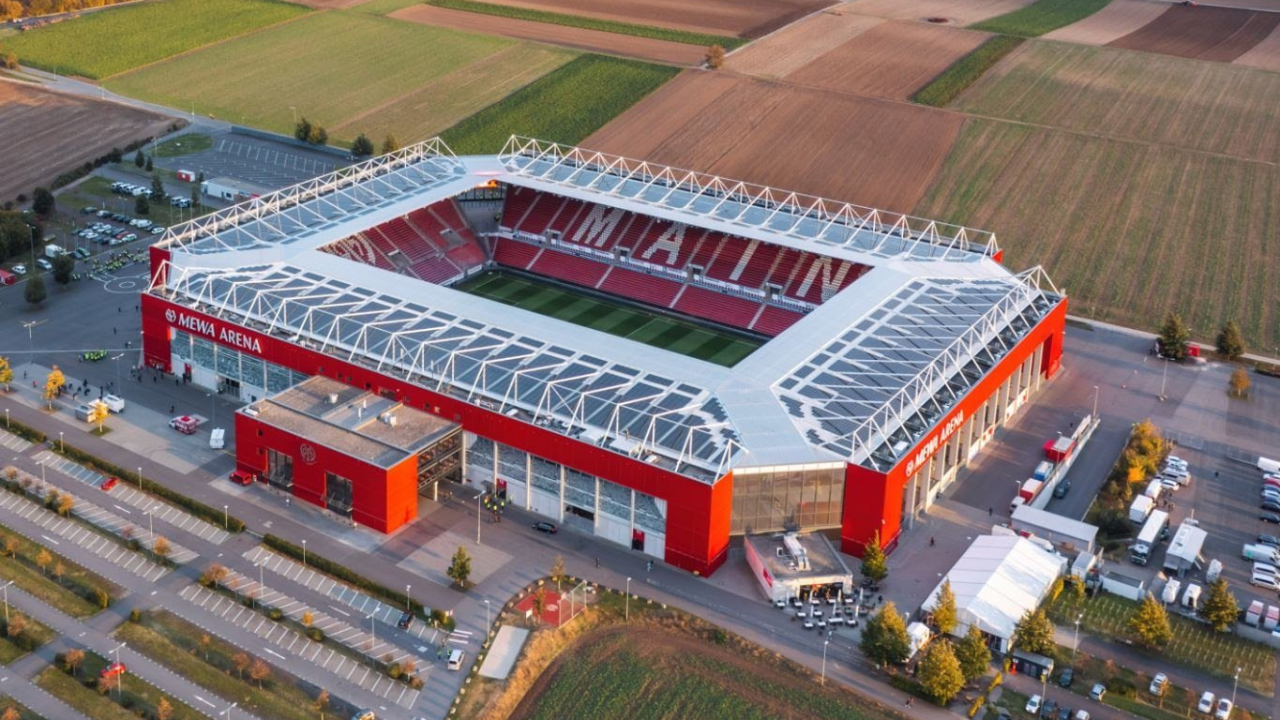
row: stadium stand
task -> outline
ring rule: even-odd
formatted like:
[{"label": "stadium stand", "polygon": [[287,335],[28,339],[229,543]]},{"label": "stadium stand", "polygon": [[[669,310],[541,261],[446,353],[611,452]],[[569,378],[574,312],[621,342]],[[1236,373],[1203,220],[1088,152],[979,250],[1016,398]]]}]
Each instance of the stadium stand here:
[{"label": "stadium stand", "polygon": [[319,250],[392,271],[409,273],[432,283],[445,283],[464,274],[468,269],[481,266],[487,261],[486,253],[463,218],[455,202],[449,199],[415,211],[358,234],[324,246]]}]

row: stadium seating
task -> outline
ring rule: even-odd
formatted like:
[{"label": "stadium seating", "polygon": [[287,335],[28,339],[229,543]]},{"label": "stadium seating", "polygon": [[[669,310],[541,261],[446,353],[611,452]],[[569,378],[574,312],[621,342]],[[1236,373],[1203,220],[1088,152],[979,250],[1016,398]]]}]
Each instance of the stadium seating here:
[{"label": "stadium seating", "polygon": [[518,241],[504,239],[500,239],[495,242],[494,261],[501,265],[517,269],[528,270],[542,250],[541,248]]},{"label": "stadium seating", "polygon": [[788,328],[804,316],[800,313],[773,306],[766,306],[752,325],[751,330],[770,336],[776,336]]},{"label": "stadium seating", "polygon": [[686,314],[748,330],[760,309],[760,303],[742,298],[727,295],[688,284],[680,294],[672,309]]},{"label": "stadium seating", "polygon": [[584,258],[545,248],[528,269],[539,275],[558,279],[587,287],[595,287],[609,268],[608,265]]},{"label": "stadium seating", "polygon": [[663,278],[653,277],[615,266],[600,286],[601,290],[611,294],[633,299],[663,308],[669,308],[682,287],[680,283]]},{"label": "stadium seating", "polygon": [[392,271],[407,272],[429,282],[444,283],[463,274],[465,270],[483,265],[488,259],[453,199],[447,199],[394,219],[360,233],[320,248],[324,251]]}]

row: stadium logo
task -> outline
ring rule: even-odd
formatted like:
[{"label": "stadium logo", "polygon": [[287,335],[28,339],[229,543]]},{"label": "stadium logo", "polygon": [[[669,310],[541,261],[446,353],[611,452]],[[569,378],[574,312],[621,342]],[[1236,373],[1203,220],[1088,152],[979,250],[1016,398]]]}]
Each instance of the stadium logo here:
[{"label": "stadium logo", "polygon": [[916,454],[908,460],[906,467],[906,474],[908,478],[914,474],[917,468],[922,467],[927,460],[959,429],[965,419],[963,410],[959,410],[942,428],[940,432],[920,447]]},{"label": "stadium logo", "polygon": [[316,459],[316,451],[314,447],[308,444],[302,444],[299,449],[300,455],[305,464],[311,465],[315,463]]},{"label": "stadium logo", "polygon": [[219,328],[213,321],[178,313],[170,308],[166,313],[166,317],[169,321],[186,330],[218,340],[227,345],[261,354],[262,352],[260,341],[256,338],[244,332],[226,327]]}]

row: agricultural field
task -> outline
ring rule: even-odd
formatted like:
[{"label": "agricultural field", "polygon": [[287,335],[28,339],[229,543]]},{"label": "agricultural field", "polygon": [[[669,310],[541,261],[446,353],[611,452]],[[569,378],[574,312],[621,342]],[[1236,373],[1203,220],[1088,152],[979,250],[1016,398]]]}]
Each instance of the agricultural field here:
[{"label": "agricultural field", "polygon": [[675,166],[892,211],[908,212],[917,204],[948,153],[964,119],[960,114],[893,102],[795,86],[721,73],[689,70],[584,141],[585,147]]},{"label": "agricultural field", "polygon": [[[362,131],[374,138],[391,131],[404,143],[425,139],[491,103],[519,84],[527,82],[571,59],[573,54],[545,47],[523,47],[504,39],[457,32],[356,13],[332,11],[320,13],[258,33],[238,38],[112,79],[107,85],[116,92],[175,107],[195,106],[198,112],[292,135],[293,111],[328,128],[332,141],[349,141]],[[263,68],[271,68],[269,81],[263,77]]]},{"label": "agricultural field", "polygon": [[1248,161],[1148,143],[1100,138],[1090,135],[974,118],[968,121],[941,171],[916,209],[916,214],[994,231],[1005,251],[1005,263],[1014,269],[1043,264],[1057,284],[1071,294],[1074,313],[1138,328],[1154,329],[1168,310],[1180,312],[1199,339],[1209,339],[1224,320],[1236,319],[1253,346],[1274,347],[1280,340],[1280,305],[1263,299],[1275,297],[1274,280],[1280,273],[1280,256],[1273,249],[1280,191],[1280,168],[1273,164]]},{"label": "agricultural field", "polygon": [[668,28],[695,33],[752,38],[760,37],[820,8],[834,4],[834,0],[704,0],[693,4],[682,0],[614,0],[604,3],[594,0],[501,0],[492,4],[640,25]]},{"label": "agricultural field", "polygon": [[550,283],[499,272],[479,275],[458,286],[461,291],[600,331],[731,368],[763,344],[737,335],[719,331],[710,326],[681,320],[634,306],[595,297]]},{"label": "agricultural field", "polygon": [[179,54],[309,13],[308,8],[275,0],[167,0],[163,2],[138,4],[93,13],[0,40],[0,49],[15,52],[24,64],[66,75],[78,75],[93,79],[101,79],[166,59]]},{"label": "agricultural field", "polygon": [[616,718],[699,718],[703,720],[879,720],[897,716],[833,682],[820,687],[811,673],[798,670],[758,648],[754,654],[668,629],[614,627],[589,632],[570,645],[545,671],[509,718],[513,720],[558,720],[565,717]]},{"label": "agricultural field", "polygon": [[1035,0],[855,0],[847,6],[849,11],[865,15],[896,20],[931,21],[953,25],[964,26],[1013,12],[1031,4]]},{"label": "agricultural field", "polygon": [[726,67],[734,71],[767,79],[779,79],[811,63],[817,58],[844,45],[868,30],[886,21],[880,18],[851,13],[842,5],[816,13],[751,44],[728,57]]},{"label": "agricultural field", "polygon": [[[469,32],[478,32],[520,40],[526,40],[590,52],[614,55],[681,66],[693,66],[702,63],[705,54],[706,46],[576,27],[571,27],[530,20],[484,14],[430,4],[419,4],[391,13],[389,17],[405,21]],[[470,3],[477,6],[490,7],[482,3]]]},{"label": "agricultural field", "polygon": [[576,144],[668,81],[678,71],[673,68],[595,55],[584,55],[448,129],[442,136],[455,152],[460,154],[497,153],[513,133],[563,143]]},{"label": "agricultural field", "polygon": [[1169,8],[1168,4],[1154,0],[1112,0],[1106,7],[1091,15],[1074,23],[1055,30],[1043,36],[1047,39],[1093,45],[1104,45],[1140,29],[1157,18]]},{"label": "agricultural field", "polygon": [[628,35],[705,47],[715,43],[729,49],[743,45],[744,40],[731,36],[700,33],[666,27],[662,27],[573,15],[530,8],[496,4],[479,0],[427,0],[431,6],[493,16],[572,28],[579,28],[614,34]]},{"label": "agricultural field", "polygon": [[49,184],[60,174],[107,153],[115,146],[122,147],[132,141],[160,135],[172,121],[157,114],[123,105],[49,91],[35,86],[0,80],[0,136],[9,140],[0,149],[0,200],[12,200],[19,194],[30,195],[34,187]]},{"label": "agricultural field", "polygon": [[1248,66],[1280,73],[1280,28],[1276,28],[1268,37],[1234,60],[1233,64]]},{"label": "agricultural field", "polygon": [[1110,43],[1110,46],[1189,58],[1222,62],[1231,62],[1266,40],[1280,27],[1280,13],[1207,6],[1188,7],[1172,4],[1165,12],[1143,27]]},{"label": "agricultural field", "polygon": [[1032,4],[1016,11],[975,24],[972,29],[1025,37],[1036,37],[1079,21],[1094,14],[1108,5],[1112,0],[1038,0]]},{"label": "agricultural field", "polygon": [[1226,64],[1208,63],[1108,48],[1031,40],[990,70],[951,107],[963,112],[1133,140],[1204,151],[1271,163],[1280,162],[1280,133],[1276,132],[1276,108],[1280,107],[1280,74]]}]

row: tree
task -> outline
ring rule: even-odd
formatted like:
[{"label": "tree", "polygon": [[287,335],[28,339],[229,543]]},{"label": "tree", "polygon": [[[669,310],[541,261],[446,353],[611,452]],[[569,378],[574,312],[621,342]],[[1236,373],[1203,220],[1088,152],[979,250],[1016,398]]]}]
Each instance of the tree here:
[{"label": "tree", "polygon": [[60,582],[62,578],[65,573],[66,569],[65,565],[60,561],[54,563],[53,573],[55,578]]},{"label": "tree", "polygon": [[1190,337],[1190,333],[1180,316],[1174,313],[1168,313],[1159,333],[1159,338],[1162,356],[1181,362],[1187,356],[1187,345]]},{"label": "tree", "polygon": [[1234,397],[1241,398],[1247,397],[1251,386],[1251,380],[1246,369],[1237,366],[1232,372],[1229,381],[1229,394]]},{"label": "tree", "polygon": [[710,69],[717,70],[723,66],[725,59],[725,51],[724,47],[718,44],[714,44],[709,46],[704,56],[706,64]]},{"label": "tree", "polygon": [[311,133],[311,123],[304,117],[295,123],[295,139],[306,143]]},{"label": "tree", "polygon": [[135,153],[134,160],[134,164],[139,168],[144,168],[146,162],[146,158],[144,153],[140,149]]},{"label": "tree", "polygon": [[38,187],[33,191],[32,210],[41,217],[46,218],[52,215],[55,209],[55,196],[46,188],[42,187]]},{"label": "tree", "polygon": [[944,639],[939,639],[928,647],[917,669],[918,678],[922,688],[938,705],[945,706],[959,693],[965,682],[961,666],[954,653],[950,642]]},{"label": "tree", "polygon": [[980,630],[975,626],[970,626],[968,633],[954,645],[954,653],[960,665],[961,671],[966,681],[972,681],[983,676],[989,668],[992,660],[991,652]]},{"label": "tree", "polygon": [[27,622],[24,616],[15,612],[11,617],[6,627],[6,635],[10,638],[18,638],[22,636],[25,631],[27,626]]},{"label": "tree", "polygon": [[160,177],[159,173],[153,173],[150,194],[150,199],[158,201],[163,201],[167,196],[162,180]]},{"label": "tree", "polygon": [[313,708],[320,714],[320,720],[323,720],[325,711],[330,707],[330,698],[327,690],[321,689],[313,702]]},{"label": "tree", "polygon": [[152,547],[152,552],[162,560],[166,560],[172,552],[172,548],[168,540],[161,536],[156,538]]},{"label": "tree", "polygon": [[231,660],[233,666],[238,673],[241,680],[243,680],[244,670],[250,665],[250,658],[245,652],[235,653]]},{"label": "tree", "polygon": [[865,655],[871,660],[881,666],[891,663],[904,663],[910,654],[910,642],[904,621],[892,601],[887,601],[881,610],[869,619],[863,631],[860,647]]},{"label": "tree", "polygon": [[148,215],[150,210],[150,203],[146,195],[139,195],[135,201],[135,213],[139,215]]},{"label": "tree", "polygon": [[877,583],[882,581],[887,577],[888,571],[886,558],[880,543],[880,537],[877,530],[870,543],[865,546],[862,557],[861,570],[862,575]]},{"label": "tree", "polygon": [[192,184],[190,195],[190,201],[193,209],[199,207],[200,201],[200,196],[202,181],[197,182]]},{"label": "tree", "polygon": [[157,704],[155,713],[157,720],[169,720],[172,718],[174,711],[172,704],[165,698],[161,698]]},{"label": "tree", "polygon": [[1242,357],[1246,349],[1241,330],[1235,321],[1228,321],[1221,329],[1216,340],[1217,352],[1226,359],[1235,361]]},{"label": "tree", "polygon": [[145,165],[145,169],[147,173],[153,172],[154,168],[153,158],[151,156],[147,156]]},{"label": "tree", "polygon": [[957,614],[956,599],[948,578],[942,585],[931,614],[933,623],[940,634],[951,635],[957,626]]},{"label": "tree", "polygon": [[260,689],[263,687],[263,682],[270,677],[270,667],[260,659],[255,659],[249,669],[250,678],[258,683]]},{"label": "tree", "polygon": [[1054,643],[1054,628],[1052,623],[1048,618],[1042,607],[1033,611],[1029,611],[1015,626],[1014,646],[1028,652],[1042,654],[1052,654]]},{"label": "tree", "polygon": [[384,155],[398,151],[401,147],[399,140],[392,134],[388,134],[385,138],[379,153]]},{"label": "tree", "polygon": [[459,587],[465,589],[468,581],[471,570],[471,559],[464,547],[459,546],[452,558],[449,568],[447,570],[447,576]]},{"label": "tree", "polygon": [[52,271],[53,279],[58,283],[64,286],[70,284],[75,267],[75,257],[68,253],[64,253],[52,259]]},{"label": "tree", "polygon": [[41,568],[42,572],[47,574],[46,572],[48,565],[54,560],[48,550],[42,548],[37,555],[36,560],[37,565]]},{"label": "tree", "polygon": [[27,281],[24,292],[24,298],[27,303],[31,305],[39,305],[47,298],[47,291],[41,274],[35,274]]},{"label": "tree", "polygon": [[21,714],[14,705],[9,705],[4,710],[2,714],[0,714],[0,720],[21,720]]},{"label": "tree", "polygon": [[305,140],[308,143],[314,145],[325,145],[328,139],[327,132],[318,122],[310,125],[309,131]]},{"label": "tree", "polygon": [[565,565],[563,557],[561,555],[557,555],[550,570],[550,576],[557,584],[557,589],[559,590],[565,574]]},{"label": "tree", "polygon": [[207,633],[203,633],[200,638],[199,643],[204,656],[207,661],[208,655],[211,644],[211,637]]},{"label": "tree", "polygon": [[228,572],[227,568],[217,563],[213,563],[202,574],[199,580],[200,584],[210,587],[214,586],[221,582],[227,576]]},{"label": "tree", "polygon": [[1229,588],[1225,579],[1220,578],[1209,585],[1208,592],[1199,613],[1218,632],[1225,632],[1231,628],[1238,618],[1239,610],[1237,601]]},{"label": "tree", "polygon": [[85,659],[85,655],[84,651],[77,648],[72,648],[66,652],[64,659],[67,669],[74,676],[78,675],[78,669]]},{"label": "tree", "polygon": [[367,157],[372,155],[374,151],[374,146],[371,140],[365,134],[361,133],[357,137],[353,142],[351,150],[352,154],[357,157]]},{"label": "tree", "polygon": [[55,508],[57,513],[65,518],[69,514],[75,502],[74,498],[69,494],[61,494],[58,498],[55,504]]},{"label": "tree", "polygon": [[544,610],[546,609],[546,590],[539,586],[532,596],[531,601],[531,607],[534,624],[536,625],[540,624]]},{"label": "tree", "polygon": [[301,619],[302,624],[306,627],[310,627],[313,623],[314,619],[312,611],[308,610],[304,612],[304,613]]},{"label": "tree", "polygon": [[1129,629],[1140,643],[1150,649],[1155,649],[1165,646],[1172,638],[1172,631],[1166,610],[1149,592],[1138,608],[1129,619],[1128,624]]},{"label": "tree", "polygon": [[[0,57],[0,67],[11,70],[17,70],[19,67],[19,59],[15,52],[5,52]],[[14,0],[4,0],[0,5],[0,17],[4,17],[7,13],[6,8],[17,7],[22,7]]]},{"label": "tree", "polygon": [[7,357],[0,357],[0,384],[3,384],[6,392],[11,391],[11,384],[14,374],[9,361]]},{"label": "tree", "polygon": [[109,408],[101,401],[89,404],[88,422],[91,424],[97,424],[98,428],[98,433],[101,435],[104,431],[104,424],[109,414]]},{"label": "tree", "polygon": [[5,539],[3,548],[5,557],[16,558],[16,556],[21,549],[20,541],[15,536],[10,536]]}]

